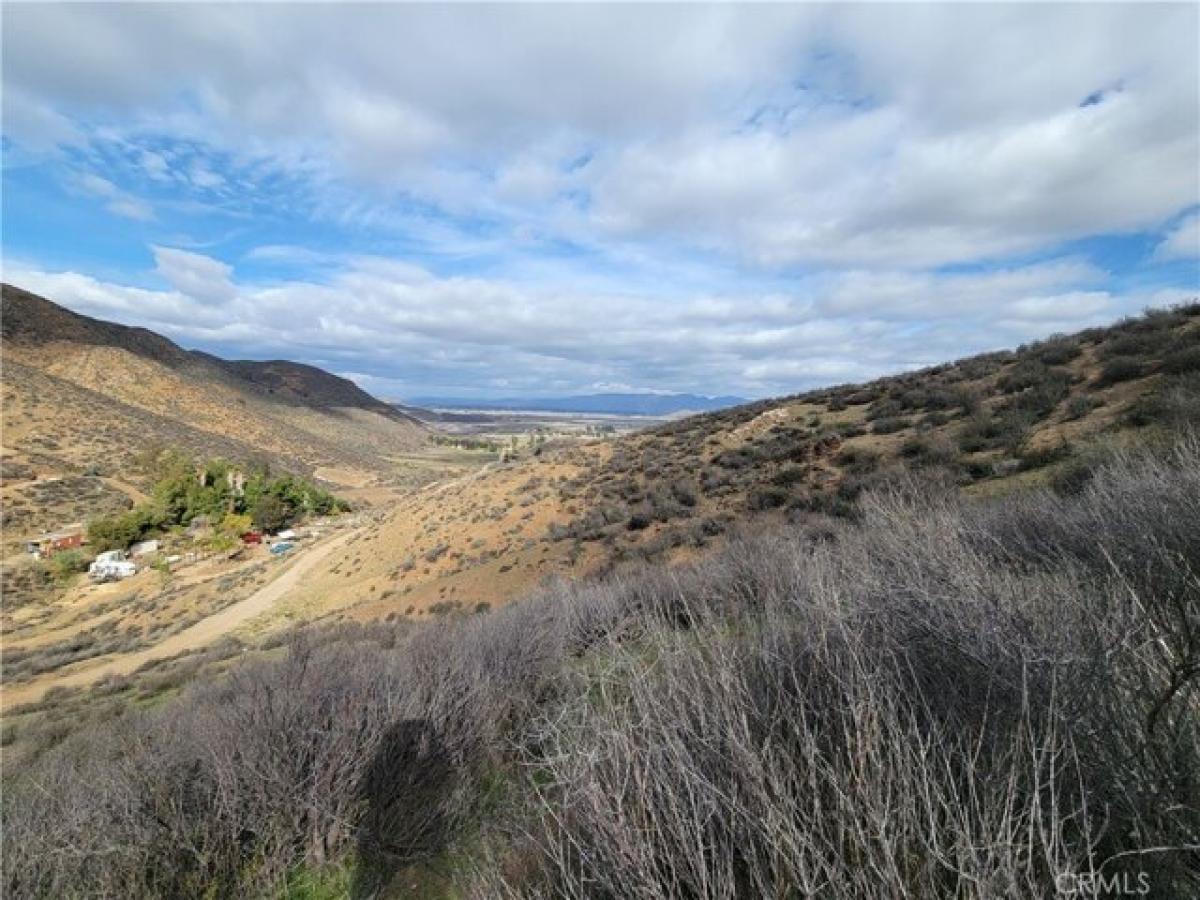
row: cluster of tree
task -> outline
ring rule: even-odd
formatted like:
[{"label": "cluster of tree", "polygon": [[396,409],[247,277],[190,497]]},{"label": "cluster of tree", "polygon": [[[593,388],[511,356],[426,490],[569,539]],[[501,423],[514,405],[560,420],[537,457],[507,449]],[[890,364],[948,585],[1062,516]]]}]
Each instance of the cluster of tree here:
[{"label": "cluster of tree", "polygon": [[452,437],[440,435],[435,435],[432,440],[436,445],[471,451],[499,452],[501,444],[494,440],[480,438],[462,437]]},{"label": "cluster of tree", "polygon": [[348,510],[348,504],[302,477],[287,473],[273,475],[266,463],[244,469],[218,458],[198,466],[188,455],[176,450],[161,452],[153,465],[157,480],[150,499],[123,514],[97,519],[89,523],[88,538],[95,550],[123,548],[148,535],[164,532],[176,526],[187,526],[203,516],[223,531],[236,536],[252,526],[268,532],[284,528],[304,515],[328,515]]}]

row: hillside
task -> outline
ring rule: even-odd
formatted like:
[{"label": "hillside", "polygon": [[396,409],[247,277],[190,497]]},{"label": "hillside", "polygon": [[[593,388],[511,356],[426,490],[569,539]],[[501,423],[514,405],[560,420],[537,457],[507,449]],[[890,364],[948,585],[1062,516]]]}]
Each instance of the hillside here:
[{"label": "hillside", "polygon": [[[859,385],[835,387],[705,414],[614,438],[528,445],[515,459],[487,464],[464,477],[446,479],[447,468],[427,451],[426,485],[395,486],[302,578],[238,629],[243,636],[328,617],[419,620],[502,605],[552,580],[595,576],[642,563],[686,564],[725,545],[734,535],[784,524],[820,532],[857,515],[857,497],[915,469],[973,496],[999,495],[1043,483],[1074,490],[1097,462],[1120,446],[1146,444],[1200,421],[1200,305]],[[137,468],[135,449],[151,434],[164,444],[197,448],[205,458],[256,455],[282,468],[295,463],[297,447],[343,461],[336,475],[379,478],[363,451],[321,436],[320,427],[341,428],[347,419],[289,401],[285,447],[247,425],[240,434],[200,428],[145,408],[139,381],[99,393],[42,370],[8,360],[5,375],[6,447],[18,449],[5,458],[5,533],[15,541],[30,531],[117,511],[137,500],[138,485],[122,475]],[[112,604],[150,603],[168,610],[193,603],[188,593],[160,603],[161,589],[140,582],[118,590],[70,589],[56,603],[5,622],[6,633],[32,648],[45,633],[55,643],[76,631],[123,625]],[[21,689],[32,697],[59,682],[58,667],[72,665],[72,654]],[[157,380],[178,377],[140,355],[123,361],[126,375],[141,365]],[[96,668],[75,665],[73,677],[83,685],[121,656]],[[76,373],[91,354],[126,352],[93,347],[73,352]],[[214,570],[203,592],[242,569]],[[11,580],[8,588],[33,597],[38,585]],[[181,401],[206,409],[195,392]],[[94,409],[104,409],[103,428],[95,427]],[[371,410],[353,409],[348,415],[373,418]],[[88,379],[102,382],[106,374],[94,368]],[[275,429],[285,427],[279,415],[267,420]]]},{"label": "hillside", "polygon": [[178,369],[187,369],[218,380],[225,380],[224,376],[259,387],[278,401],[319,408],[356,408],[372,411],[399,421],[412,421],[390,405],[371,396],[349,380],[329,373],[316,367],[284,360],[261,361],[227,360],[199,351],[185,351],[169,340],[145,328],[127,326],[95,319],[72,312],[46,299],[6,283],[2,287],[4,315],[0,330],[9,349],[59,347],[63,344],[113,348]]},{"label": "hillside", "polygon": [[[236,460],[260,459],[350,489],[391,482],[402,476],[395,460],[427,443],[427,427],[364,392],[353,383],[310,366],[287,362],[226,361],[208,354],[186,350],[152,332],[77,315],[46,299],[4,284],[1,314],[3,337],[5,430],[3,451],[4,489],[9,500],[26,490],[31,479],[107,476],[137,483],[136,457],[151,447],[178,446],[201,457],[223,456]],[[61,509],[42,507],[46,523],[35,521],[32,504],[25,504],[25,516],[7,523],[24,528],[61,524]]]},{"label": "hillside", "polygon": [[[169,666],[108,678],[82,706],[64,713],[62,691],[48,706],[61,715],[44,726],[7,722],[3,876],[6,896],[512,898],[580,900],[689,897],[978,898],[1054,896],[1065,882],[1146,885],[1143,896],[1194,897],[1200,885],[1193,841],[1200,823],[1198,795],[1200,452],[1193,437],[1155,454],[1120,454],[1078,492],[975,503],[916,480],[866,496],[857,519],[825,530],[764,529],[693,566],[550,590],[494,613],[412,623],[307,628],[255,655],[234,640]],[[22,760],[21,747],[32,739],[42,752]]]},{"label": "hillside", "polygon": [[302,606],[311,613],[353,606],[355,616],[424,615],[426,610],[467,609],[521,595],[547,577],[596,573],[636,560],[684,562],[749,522],[822,521],[854,515],[854,498],[906,469],[926,470],[976,496],[1086,477],[1087,468],[1109,448],[1139,442],[1200,422],[1200,304],[855,386],[841,386],[700,415],[608,441],[542,450],[539,455],[489,467],[470,479],[404,498],[326,573],[312,580]]},{"label": "hillside", "polygon": [[[405,459],[427,484],[399,485],[341,530],[346,532],[305,575],[237,626],[240,637],[264,635],[286,625],[326,618],[422,620],[500,606],[554,580],[595,576],[644,563],[687,564],[719,548],[741,533],[785,524],[819,533],[858,516],[857,497],[917,470],[973,496],[1004,494],[1040,484],[1074,491],[1113,449],[1152,443],[1200,422],[1200,306],[1193,306],[856,386],[836,387],[701,415],[614,438],[527,444],[517,458],[485,465],[465,477],[446,478],[452,467],[432,450]],[[145,408],[139,380],[103,394],[6,357],[5,382],[4,527],[11,547],[28,533],[121,510],[139,499],[137,453],[149,436],[165,445],[190,447],[206,458],[255,456],[283,469],[296,464],[297,448],[343,462],[333,473],[323,463],[314,470],[327,477],[398,478],[374,469],[386,455],[386,433],[367,433],[383,450],[345,446],[346,434],[321,435],[320,428],[342,429],[349,416],[376,417],[369,409],[332,414],[289,401],[289,415],[266,420],[289,436],[284,446],[248,426],[236,434],[236,412],[227,429],[203,428]],[[77,633],[126,633],[126,605],[162,610],[162,621],[181,621],[177,610],[207,608],[190,594],[157,587],[153,578],[101,589],[52,585],[44,569],[6,573],[9,595],[27,600],[53,590],[58,598],[5,618],[5,634],[24,650],[73,642]],[[76,650],[39,665],[38,677],[19,687],[22,696],[35,697],[69,677],[82,686],[125,662],[120,650],[97,650],[81,665]],[[264,585],[245,581],[245,595],[227,587],[257,564],[251,560],[214,569],[193,585],[198,594],[240,603]],[[149,378],[174,378],[176,370],[141,357],[121,358],[126,375],[143,365]],[[76,373],[91,354],[126,352],[95,346],[72,353]],[[181,401],[206,411],[204,395],[193,393]],[[154,644],[140,637],[127,643],[150,655]],[[205,642],[223,636],[207,628]]]},{"label": "hillside", "polygon": [[[175,822],[171,809],[124,814],[103,799],[84,804],[69,835],[43,827],[44,784],[111,783],[125,796],[160,797],[195,786],[234,819],[191,817],[211,851],[164,877],[181,846],[168,831],[104,869],[111,894],[174,896],[197,883],[232,894],[278,891],[294,877],[355,881],[354,893],[429,883],[431,896],[536,896],[547,883],[561,896],[591,897],[561,865],[581,845],[614,897],[635,883],[649,896],[671,897],[678,859],[709,860],[680,842],[703,839],[727,854],[756,854],[734,896],[761,896],[766,884],[791,884],[806,853],[851,896],[870,895],[845,858],[837,822],[903,817],[909,859],[941,859],[938,843],[968,827],[984,846],[1023,848],[1011,857],[957,862],[971,883],[991,871],[1039,896],[1048,876],[1030,854],[1063,853],[1056,866],[1079,865],[1080,843],[1067,848],[1051,810],[1103,803],[1164,847],[1194,830],[1195,810],[1186,806],[1196,742],[1196,428],[1200,423],[1200,304],[860,385],[835,387],[703,415],[608,440],[530,446],[524,456],[408,492],[391,503],[315,525],[299,552],[281,561],[264,552],[207,557],[167,575],[148,569],[119,584],[69,586],[59,601],[5,608],[5,744],[13,769],[5,825],[22,851],[5,864],[9,890],[53,897],[95,876],[59,852],[63,843],[102,853],[109,834]],[[1144,793],[1114,793],[1125,770],[1104,736],[1119,733],[1122,746],[1166,762]],[[23,390],[85,405],[91,394],[16,363]],[[316,832],[290,815],[299,783],[326,785],[311,815],[354,825]],[[720,822],[746,825],[706,837],[674,832],[698,795]],[[983,750],[1000,779],[972,806],[955,793]],[[922,865],[890,875],[893,890],[931,897],[943,878]],[[1125,825],[1081,840],[1117,860],[1138,843]],[[432,831],[401,832],[393,811],[432,808],[447,818]],[[795,760],[822,759],[822,789],[839,798],[835,819],[813,796],[810,771]],[[1154,860],[1155,879],[1191,886],[1195,873],[1166,854]],[[794,822],[786,871],[776,872],[778,831],[754,830],[758,822]],[[112,406],[121,428],[166,428],[141,408]],[[127,783],[107,763],[128,740],[140,755]],[[244,848],[221,843],[229,833],[248,835],[264,866],[238,865]],[[267,796],[260,775],[278,745],[291,748]],[[625,858],[653,822],[655,864]],[[1024,793],[1026,781],[1063,786],[1052,802]],[[717,740],[749,767],[729,767],[706,752]],[[933,806],[880,809],[892,792]],[[81,480],[70,487],[92,504],[100,487]],[[854,851],[886,862],[892,849],[870,845]],[[953,808],[966,819],[943,827],[935,812]],[[80,803],[78,791],[53,794],[50,803]],[[851,741],[862,758],[843,760],[840,741]]]}]

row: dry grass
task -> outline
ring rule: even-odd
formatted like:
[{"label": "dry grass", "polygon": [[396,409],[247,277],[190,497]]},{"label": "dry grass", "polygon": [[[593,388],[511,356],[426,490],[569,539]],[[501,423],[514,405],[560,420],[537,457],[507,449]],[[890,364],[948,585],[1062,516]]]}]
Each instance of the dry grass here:
[{"label": "dry grass", "polygon": [[1115,456],[1072,495],[1034,492],[984,504],[963,501],[951,485],[907,478],[862,495],[855,523],[827,523],[730,540],[723,552],[692,567],[631,573],[589,585],[565,585],[493,613],[446,616],[428,624],[347,626],[301,631],[280,659],[242,664],[156,710],[127,714],[63,741],[5,784],[6,893],[15,896],[242,896],[281,890],[296,870],[351,864],[355,895],[376,896],[400,870],[453,858],[455,891],[478,897],[937,897],[1048,896],[1062,873],[1146,874],[1157,896],[1191,896],[1200,888],[1194,860],[1200,832],[1200,541],[1200,445],[1191,438],[1161,457]]}]

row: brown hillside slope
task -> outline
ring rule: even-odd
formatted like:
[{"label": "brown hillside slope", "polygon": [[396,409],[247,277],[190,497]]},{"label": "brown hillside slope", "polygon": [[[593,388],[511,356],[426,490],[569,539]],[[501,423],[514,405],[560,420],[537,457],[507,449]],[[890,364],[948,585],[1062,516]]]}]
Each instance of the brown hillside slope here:
[{"label": "brown hillside slope", "polygon": [[693,417],[608,442],[544,450],[539,456],[490,467],[472,478],[403,499],[322,574],[314,577],[295,606],[307,616],[352,606],[355,616],[417,615],[496,603],[521,595],[543,578],[599,571],[628,560],[684,560],[745,522],[786,517],[818,529],[824,516],[854,515],[853,500],[868,484],[911,468],[935,470],[970,493],[998,492],[1051,479],[1068,487],[1104,447],[1200,424],[1200,304],[1022,347],[860,385],[831,388]]},{"label": "brown hillside slope", "polygon": [[286,468],[294,461],[231,437],[201,430],[185,422],[141,409],[6,358],[0,394],[3,410],[3,452],[0,456],[0,497],[4,507],[2,523],[6,548],[30,535],[74,521],[82,521],[130,506],[132,494],[128,481],[138,482],[139,472],[136,460],[141,450],[155,446],[187,447],[199,456],[264,460],[277,468]]},{"label": "brown hillside slope", "polygon": [[[1111,444],[1147,444],[1161,434],[1200,425],[1200,305],[862,385],[837,387],[704,415],[612,440],[541,448],[536,455],[488,466],[465,478],[412,491],[328,527],[342,531],[337,544],[260,608],[252,621],[238,620],[236,637],[254,643],[280,626],[327,617],[420,619],[454,611],[470,612],[522,596],[544,580],[583,576],[641,560],[676,563],[709,551],[742,528],[755,530],[785,519],[816,540],[830,532],[831,516],[857,516],[854,500],[863,488],[915,468],[931,471],[969,493],[1010,491],[1045,480],[1070,491]],[[64,673],[81,686],[96,672],[121,670],[126,652],[158,654],[157,645],[185,620],[214,642],[218,631],[204,619],[262,589],[281,563],[252,557],[162,582],[150,571],[117,587],[76,584],[53,603],[25,605],[2,624],[29,692],[47,690]],[[79,423],[98,394],[16,363],[30,384],[14,394],[46,404],[27,418],[35,424],[64,403],[80,407],[61,421]],[[51,431],[45,444],[26,434],[31,459],[59,459],[69,450],[88,457],[108,433]],[[112,405],[125,431],[179,426],[136,407]],[[80,476],[68,487],[93,494],[101,488]],[[214,440],[207,432],[167,441]],[[238,456],[227,448],[214,447],[204,455]],[[335,539],[322,524],[317,542]],[[28,494],[26,504],[42,504],[45,497]]]},{"label": "brown hillside slope", "polygon": [[231,380],[244,391],[252,385],[277,401],[318,408],[357,408],[376,412],[399,421],[414,422],[390,405],[373,397],[351,381],[310,365],[283,360],[261,361],[227,360],[199,351],[185,351],[169,340],[145,328],[127,326],[95,319],[69,311],[46,299],[6,283],[0,289],[3,299],[3,316],[0,327],[6,345],[18,347],[41,347],[65,344],[114,348],[176,368],[202,373],[212,380]]},{"label": "brown hillside slope", "polygon": [[[43,463],[57,462],[65,474],[88,468],[111,469],[130,454],[154,444],[177,443],[197,453],[209,454],[215,446],[236,459],[263,455],[282,467],[310,472],[348,472],[357,486],[367,477],[386,478],[396,474],[390,459],[425,444],[427,428],[369,395],[351,382],[309,366],[285,362],[227,362],[204,353],[190,352],[145,329],[125,327],[76,315],[41,297],[4,284],[2,311],[6,409],[24,413],[6,422],[5,450],[14,463],[29,462],[20,457],[38,453]],[[64,385],[90,392],[82,396]]]}]

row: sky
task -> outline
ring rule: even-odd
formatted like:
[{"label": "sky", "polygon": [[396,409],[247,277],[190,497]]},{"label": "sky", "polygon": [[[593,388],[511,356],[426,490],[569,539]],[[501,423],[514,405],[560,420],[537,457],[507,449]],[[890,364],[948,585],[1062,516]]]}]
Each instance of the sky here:
[{"label": "sky", "polygon": [[860,380],[1091,326],[1200,295],[1200,4],[609,5],[3,4],[3,278],[87,315],[148,327],[184,345],[235,358],[294,358],[352,378],[377,396],[529,397],[614,391],[679,391],[761,397]]}]

